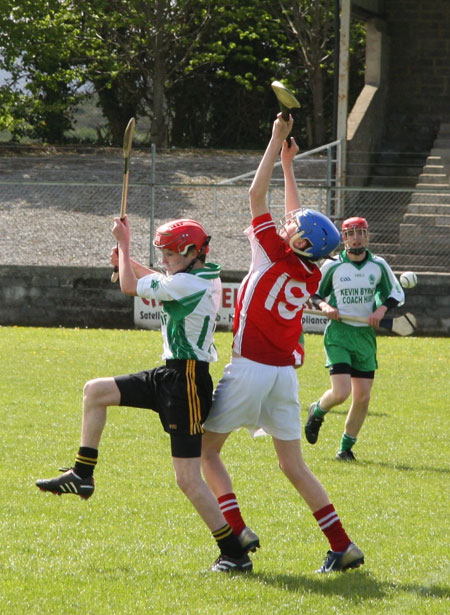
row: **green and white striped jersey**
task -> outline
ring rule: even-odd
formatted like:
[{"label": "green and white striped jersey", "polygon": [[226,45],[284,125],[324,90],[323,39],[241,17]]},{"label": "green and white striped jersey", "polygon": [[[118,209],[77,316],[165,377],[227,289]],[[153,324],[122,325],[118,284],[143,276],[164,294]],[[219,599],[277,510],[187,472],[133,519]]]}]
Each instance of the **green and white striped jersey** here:
[{"label": "green and white striped jersey", "polygon": [[[318,289],[317,294],[324,299],[333,307],[337,308],[342,316],[351,315],[366,317],[370,316],[387,298],[391,297],[403,304],[405,299],[404,292],[395,276],[386,261],[381,257],[375,255],[368,251],[368,257],[361,263],[350,261],[344,249],[335,260],[328,260],[321,266],[322,279]],[[347,323],[356,326],[367,326],[362,323],[347,320]]]},{"label": "green and white striped jersey", "polygon": [[140,297],[147,299],[154,299],[162,303],[161,316],[161,330],[163,338],[163,359],[191,359],[209,362],[217,362],[217,353],[214,345],[213,336],[216,324],[216,317],[220,306],[221,296],[220,266],[212,263],[207,263],[200,269],[194,269],[187,273],[178,273],[174,275],[167,275],[156,273],[148,275],[138,280],[137,293]]}]

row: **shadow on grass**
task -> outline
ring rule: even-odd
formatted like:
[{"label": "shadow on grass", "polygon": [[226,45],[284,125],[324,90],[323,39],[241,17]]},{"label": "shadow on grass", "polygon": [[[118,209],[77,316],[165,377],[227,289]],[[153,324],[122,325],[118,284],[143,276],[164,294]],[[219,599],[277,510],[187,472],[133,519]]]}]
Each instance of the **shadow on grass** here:
[{"label": "shadow on grass", "polygon": [[368,599],[383,599],[389,596],[393,591],[397,594],[401,592],[423,597],[438,598],[445,598],[449,596],[449,590],[440,584],[415,584],[389,583],[375,580],[368,572],[361,570],[341,574],[309,576],[282,574],[268,574],[255,572],[250,574],[246,578],[292,592],[306,592],[315,594],[340,596],[354,603],[358,603]]},{"label": "shadow on grass", "polygon": [[[386,412],[379,412],[373,411],[369,409],[369,416],[372,417],[389,417],[392,415]],[[346,416],[348,413],[349,409],[334,409],[334,408],[329,411],[329,414],[333,414]]]},{"label": "shadow on grass", "polygon": [[358,459],[358,466],[376,466],[393,470],[398,470],[414,472],[431,472],[441,474],[450,474],[450,468],[442,468],[423,465],[414,466],[402,463],[390,463],[378,461],[362,460]]}]

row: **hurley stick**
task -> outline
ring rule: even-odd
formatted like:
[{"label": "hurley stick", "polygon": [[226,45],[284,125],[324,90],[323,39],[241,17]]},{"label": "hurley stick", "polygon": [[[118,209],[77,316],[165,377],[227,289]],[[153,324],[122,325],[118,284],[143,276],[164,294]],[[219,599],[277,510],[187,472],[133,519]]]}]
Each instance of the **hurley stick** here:
[{"label": "hurley stick", "polygon": [[[278,100],[283,120],[288,121],[289,117],[290,109],[296,108],[300,108],[300,103],[291,91],[281,83],[278,81],[274,81],[270,84]],[[288,137],[287,140],[289,147],[291,143],[290,137]]]},{"label": "hurley stick", "polygon": [[[129,164],[133,138],[135,127],[135,119],[131,117],[124,133],[123,145],[124,168],[121,206],[120,217],[123,222],[126,214],[127,204],[129,168]],[[116,283],[119,276],[119,270],[117,266],[115,266],[111,278],[111,282]]]},{"label": "hurley stick", "polygon": [[[407,336],[412,334],[417,328],[417,319],[412,313],[407,313],[395,318],[384,318],[380,320],[379,326],[395,333],[401,336]],[[358,322],[367,324],[368,320],[367,318],[355,315],[342,315],[340,320]],[[304,309],[302,313],[324,317],[326,318],[326,314],[320,310]]]}]

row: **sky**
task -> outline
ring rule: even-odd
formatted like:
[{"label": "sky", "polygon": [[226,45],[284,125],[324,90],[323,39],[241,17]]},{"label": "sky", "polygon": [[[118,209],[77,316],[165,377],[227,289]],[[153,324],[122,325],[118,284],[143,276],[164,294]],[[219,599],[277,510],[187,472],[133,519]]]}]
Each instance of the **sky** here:
[{"label": "sky", "polygon": [[[0,86],[4,85],[8,76],[11,74],[1,69],[0,70]],[[25,81],[26,80],[22,80],[23,85]],[[19,86],[21,82],[19,79]]]}]

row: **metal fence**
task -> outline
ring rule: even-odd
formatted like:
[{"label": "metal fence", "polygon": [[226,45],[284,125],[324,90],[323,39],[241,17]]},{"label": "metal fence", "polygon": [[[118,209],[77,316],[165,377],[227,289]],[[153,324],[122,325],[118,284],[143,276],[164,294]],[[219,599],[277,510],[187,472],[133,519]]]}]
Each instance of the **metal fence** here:
[{"label": "metal fence", "polygon": [[[366,217],[369,223],[371,248],[376,253],[385,257],[396,271],[411,270],[437,272],[450,272],[450,190],[435,189],[349,188],[326,187],[325,185],[298,183],[301,206],[312,208],[327,214],[339,224],[342,219],[356,215]],[[227,252],[221,255],[225,263],[231,256],[238,257],[244,237],[241,231],[249,224],[248,186],[227,184],[214,186],[155,186],[155,200],[169,201],[174,190],[178,192],[177,196],[190,205],[178,213],[203,220],[214,235],[227,242]],[[268,195],[269,209],[277,221],[284,215],[284,191],[282,183],[274,181]],[[153,225],[157,226],[170,218],[156,204]],[[231,268],[239,268],[237,263]]]},{"label": "metal fence", "polygon": [[[120,152],[114,150],[107,156],[92,152],[84,153],[0,157],[0,223],[2,235],[0,264],[27,264],[101,266],[107,264],[109,251],[113,242],[110,232],[113,216],[118,214],[121,197],[122,158]],[[448,184],[393,188],[381,185],[376,187],[342,187],[334,179],[339,162],[339,149],[336,143],[325,148],[301,154],[295,159],[294,166],[302,206],[318,209],[337,220],[354,215],[367,217],[371,233],[371,246],[376,253],[385,256],[395,271],[411,269],[418,271],[450,272],[450,189]],[[175,217],[191,217],[201,220],[212,236],[211,258],[221,263],[224,269],[246,271],[250,260],[248,244],[243,231],[250,221],[247,191],[261,154],[243,155],[237,162],[246,161],[246,172],[235,175],[232,179],[216,179],[208,170],[209,153],[200,152],[198,163],[189,159],[190,167],[186,169],[187,157],[179,156],[170,175],[156,163],[161,157],[154,152],[133,153],[131,165],[128,204],[133,236],[133,256],[143,262],[155,262],[150,239],[156,226]],[[284,193],[281,167],[276,165],[269,193],[269,206],[276,220],[284,214]],[[227,155],[222,153],[216,162],[220,165]],[[164,165],[172,153],[168,152],[162,157]],[[191,170],[198,167],[198,173]]]}]

